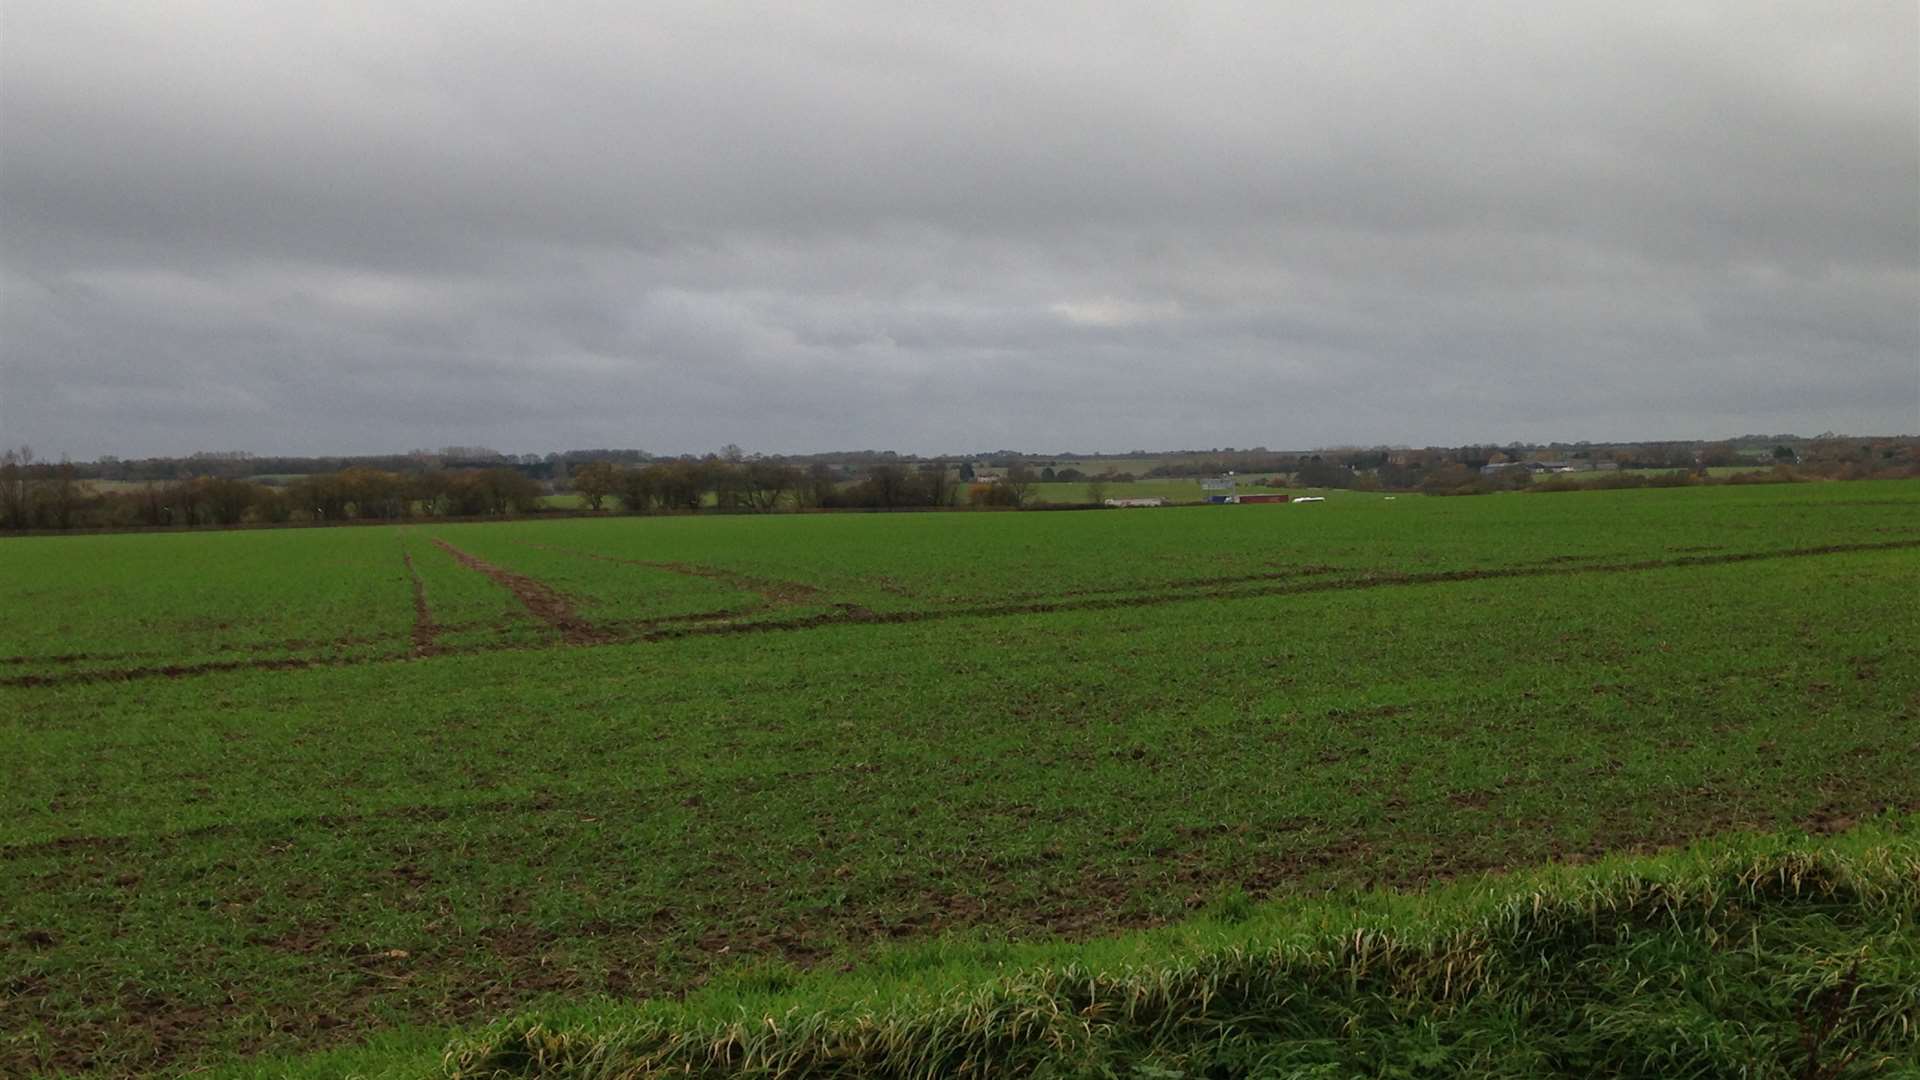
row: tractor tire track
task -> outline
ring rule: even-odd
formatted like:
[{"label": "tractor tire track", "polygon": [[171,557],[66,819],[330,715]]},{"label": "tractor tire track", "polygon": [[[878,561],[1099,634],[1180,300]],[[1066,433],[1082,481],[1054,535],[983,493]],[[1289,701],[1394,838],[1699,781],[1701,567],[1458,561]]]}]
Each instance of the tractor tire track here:
[{"label": "tractor tire track", "polygon": [[[1414,573],[1385,573],[1329,580],[1300,580],[1260,587],[1148,592],[1132,595],[951,607],[879,613],[851,606],[798,618],[724,622],[706,621],[668,626],[661,619],[592,625],[580,621],[550,587],[486,563],[436,540],[467,565],[500,581],[552,625],[562,629],[566,643],[578,645],[653,642],[679,638],[805,630],[836,625],[886,625],[1159,606],[1203,600],[1228,600],[1490,580],[1594,574],[1614,574],[1830,555],[1920,548],[1920,539],[1828,545],[1807,548],[1705,555],[1604,564],[1514,566]],[[349,659],[256,659],[134,669],[0,678],[0,688],[44,686],[157,677],[175,677],[244,669],[278,670],[379,662],[389,657]],[[484,645],[461,649],[443,649],[441,655],[529,650],[526,646]]]},{"label": "tractor tire track", "polygon": [[[287,653],[307,650],[365,646],[388,646],[412,639],[410,630],[408,635],[366,635],[346,634],[331,638],[286,639],[281,641],[231,642],[210,645],[198,651],[208,655],[243,653]],[[180,654],[153,650],[129,650],[114,652],[88,652],[42,655],[17,655],[0,657],[0,667],[39,665],[61,666],[82,663],[148,660],[161,661]],[[457,623],[434,623],[436,635],[487,629],[495,624],[484,619]]]},{"label": "tractor tire track", "polygon": [[1142,593],[1166,589],[1194,589],[1321,577],[1346,573],[1365,573],[1360,570],[1320,564],[1310,564],[1304,566],[1240,574],[1186,578],[1149,588],[1122,585],[1093,587],[1064,591],[1032,591],[1010,594],[1005,602],[1020,602],[1040,600],[1046,598],[1074,598]]},{"label": "tractor tire track", "polygon": [[[60,686],[107,682],[121,682],[154,678],[180,678],[237,671],[272,671],[354,667],[413,660],[412,651],[398,651],[384,655],[349,657],[332,656],[276,657],[210,661],[115,669],[92,669],[74,672],[23,675],[0,678],[0,689]],[[541,651],[553,648],[553,643],[534,644],[514,643],[476,644],[458,647],[436,643],[433,657]],[[637,636],[606,636],[584,644],[613,644],[650,639]]]},{"label": "tractor tire track", "polygon": [[41,675],[12,676],[0,679],[0,688],[26,688],[153,678],[180,678],[203,674],[241,670],[286,670],[322,666],[344,666],[375,662],[375,657],[352,660],[330,660],[311,658],[254,658],[240,660],[200,662],[114,670],[97,670]]},{"label": "tractor tire track", "polygon": [[47,664],[58,665],[107,660],[120,660],[136,658],[142,656],[157,656],[164,655],[156,652],[114,652],[76,652],[75,653],[44,655],[45,656],[21,655],[0,657],[0,666],[23,666],[31,664]]},{"label": "tractor tire track", "polygon": [[435,641],[440,630],[434,621],[428,600],[425,583],[419,574],[409,553],[403,545],[402,558],[411,581],[415,616],[411,637],[414,656],[419,657],[431,656],[439,651]]},{"label": "tractor tire track", "polygon": [[605,643],[611,639],[604,631],[579,616],[564,595],[540,581],[492,564],[458,548],[437,536],[432,541],[469,569],[481,573],[506,589],[536,618],[559,631],[564,641],[577,645]]},{"label": "tractor tire track", "polygon": [[960,618],[987,618],[1156,606],[1210,599],[1230,600],[1501,579],[1635,572],[1883,550],[1920,548],[1920,539],[1819,546],[1811,548],[1695,556],[1604,564],[1528,565],[1414,573],[1375,573],[1352,578],[1303,580],[1252,588],[1219,587],[1170,591],[1144,591],[1134,595],[1100,596],[876,613],[858,607],[794,619],[650,629],[638,634],[639,640],[807,629],[836,624],[905,624]]}]

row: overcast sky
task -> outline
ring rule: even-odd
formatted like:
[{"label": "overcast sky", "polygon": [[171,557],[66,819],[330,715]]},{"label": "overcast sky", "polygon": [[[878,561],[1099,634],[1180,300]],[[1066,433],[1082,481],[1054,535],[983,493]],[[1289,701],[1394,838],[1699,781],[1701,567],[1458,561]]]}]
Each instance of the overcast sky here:
[{"label": "overcast sky", "polygon": [[513,451],[612,446],[680,453],[736,444],[770,452],[869,447],[931,452],[1715,437],[1751,432],[1920,432],[1920,7],[1910,0],[1864,3],[1159,3],[497,3],[3,0],[0,20],[0,440],[78,459],[223,449],[324,454],[477,443]]}]

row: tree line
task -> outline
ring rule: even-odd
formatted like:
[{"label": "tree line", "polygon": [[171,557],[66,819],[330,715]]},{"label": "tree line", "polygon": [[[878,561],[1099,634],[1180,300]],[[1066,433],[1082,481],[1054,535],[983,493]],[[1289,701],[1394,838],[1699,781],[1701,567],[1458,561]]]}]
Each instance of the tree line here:
[{"label": "tree line", "polygon": [[105,486],[79,478],[73,464],[37,462],[25,447],[0,453],[0,529],[15,531],[278,524],[441,517],[514,516],[539,509],[542,485],[516,469],[501,467],[399,473],[363,467],[296,478],[282,485],[224,476],[193,476]]},{"label": "tree line", "polygon": [[990,483],[963,484],[956,469],[941,461],[910,466],[882,460],[857,472],[816,462],[806,468],[776,459],[689,458],[641,463],[594,459],[580,463],[545,483],[518,466],[400,471],[360,466],[273,482],[222,475],[181,476],[170,480],[104,482],[82,478],[74,464],[36,461],[29,447],[0,453],[0,529],[11,531],[216,526],[516,516],[544,511],[543,497],[555,488],[570,488],[586,510],[653,514],[700,511],[767,512],[778,510],[891,510],[968,505],[1018,507],[1029,502],[1037,474],[1020,466]]},{"label": "tree line", "polygon": [[854,473],[818,461],[805,468],[779,459],[733,460],[711,457],[625,466],[609,462],[593,462],[574,468],[567,481],[586,509],[601,510],[616,504],[628,513],[691,511],[710,506],[725,511],[768,512],[781,509],[862,509],[885,510],[958,506],[964,494],[971,504],[1018,507],[1029,498],[1037,476],[1024,467],[992,483],[965,485],[951,464],[931,460],[911,466],[890,462],[872,464]]},{"label": "tree line", "polygon": [[[782,510],[895,510],[955,507],[1020,508],[1035,506],[1042,483],[1077,481],[1079,505],[1100,505],[1110,484],[1130,482],[1134,474],[1114,471],[1093,474],[1033,456],[993,458],[977,476],[971,460],[913,459],[889,452],[859,452],[856,461],[828,462],[820,457],[760,457],[730,445],[720,454],[663,459],[637,451],[571,451],[561,455],[499,455],[483,448],[453,448],[383,459],[332,459],[355,462],[336,470],[295,475],[234,472],[295,460],[206,453],[176,461],[174,476],[117,481],[87,475],[114,468],[109,458],[88,466],[38,461],[27,446],[0,452],[0,531],[216,526],[516,516],[544,511],[543,496],[570,490],[587,511],[636,513],[763,512]],[[1737,452],[1731,443],[1640,444],[1630,450],[1556,445],[1548,455],[1521,446],[1347,450],[1278,455],[1264,450],[1203,452],[1147,470],[1149,478],[1271,473],[1267,486],[1418,492],[1446,495],[1690,484],[1920,476],[1920,439],[1822,437]],[[1525,463],[1542,458],[1586,463],[1596,470],[1575,478],[1552,474],[1536,477]],[[1734,477],[1710,477],[1707,469],[1751,465],[1755,471]],[[1664,472],[1647,476],[1628,471],[1650,464]],[[1482,471],[1482,465],[1505,463],[1516,467]],[[376,468],[368,460],[411,467]]]}]

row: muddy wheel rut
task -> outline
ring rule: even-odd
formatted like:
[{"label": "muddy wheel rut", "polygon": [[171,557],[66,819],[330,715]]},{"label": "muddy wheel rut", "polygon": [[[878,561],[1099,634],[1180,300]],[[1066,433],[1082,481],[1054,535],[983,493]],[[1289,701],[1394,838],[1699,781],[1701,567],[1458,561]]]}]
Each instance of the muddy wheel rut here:
[{"label": "muddy wheel rut", "polygon": [[437,652],[436,639],[439,631],[433,619],[427,596],[425,583],[418,573],[410,554],[403,546],[402,558],[411,581],[415,618],[411,634],[414,655],[421,657],[430,656]]},{"label": "muddy wheel rut", "polygon": [[579,616],[564,595],[551,587],[537,580],[492,564],[458,548],[440,538],[434,538],[433,543],[443,549],[464,566],[488,577],[509,591],[536,618],[560,632],[563,640],[570,644],[593,644],[607,642],[610,638],[604,631]]}]

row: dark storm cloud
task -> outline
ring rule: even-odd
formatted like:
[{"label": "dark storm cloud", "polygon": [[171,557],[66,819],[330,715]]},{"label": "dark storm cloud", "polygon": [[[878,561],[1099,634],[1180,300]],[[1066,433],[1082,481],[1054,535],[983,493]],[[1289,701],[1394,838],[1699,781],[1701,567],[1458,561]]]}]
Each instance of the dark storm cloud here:
[{"label": "dark storm cloud", "polygon": [[83,456],[229,448],[320,453],[481,442],[516,450],[598,445],[705,450],[729,441],[775,451],[870,445],[932,450],[1715,436],[1751,431],[1915,431],[1920,416],[1920,20],[1911,4],[1112,5],[806,5],[807,10],[723,5],[113,4],[11,0],[0,12],[0,438]]}]

